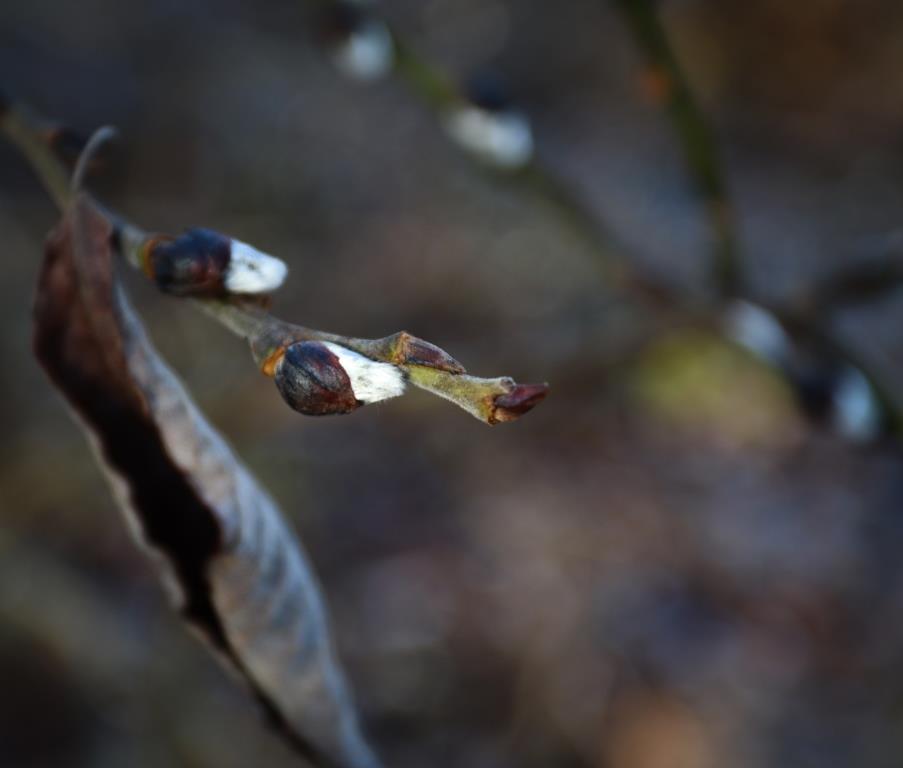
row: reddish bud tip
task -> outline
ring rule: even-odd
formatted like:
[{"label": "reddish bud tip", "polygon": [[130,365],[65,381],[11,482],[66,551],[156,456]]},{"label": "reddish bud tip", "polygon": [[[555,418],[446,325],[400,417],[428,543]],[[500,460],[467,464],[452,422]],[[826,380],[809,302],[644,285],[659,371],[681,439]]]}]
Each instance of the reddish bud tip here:
[{"label": "reddish bud tip", "polygon": [[275,366],[275,382],[284,400],[295,410],[307,415],[327,415],[348,413],[361,406],[355,396],[348,374],[336,355],[320,342],[307,341],[289,345]]},{"label": "reddish bud tip", "polygon": [[509,392],[495,397],[493,402],[494,406],[490,419],[490,423],[500,423],[512,421],[522,416],[531,410],[547,396],[549,389],[548,384],[515,384]]},{"label": "reddish bud tip", "polygon": [[394,361],[398,364],[420,365],[445,371],[455,374],[465,374],[465,368],[460,363],[439,347],[409,334],[401,331]]}]

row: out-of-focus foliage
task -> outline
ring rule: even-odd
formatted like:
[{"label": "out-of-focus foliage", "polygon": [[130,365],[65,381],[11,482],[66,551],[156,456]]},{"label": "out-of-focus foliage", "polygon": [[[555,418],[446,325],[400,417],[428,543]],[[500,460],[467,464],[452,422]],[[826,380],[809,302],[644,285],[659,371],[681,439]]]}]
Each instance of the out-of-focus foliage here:
[{"label": "out-of-focus foliage", "polygon": [[634,391],[639,399],[639,407],[650,408],[667,429],[682,428],[695,429],[732,443],[760,444],[764,448],[799,438],[799,431],[792,428],[799,416],[790,387],[777,373],[765,367],[757,360],[713,335],[700,332],[678,332],[662,338],[648,349],[635,369]]},{"label": "out-of-focus foliage", "polygon": [[[269,381],[252,372],[244,345],[195,312],[128,277],[152,336],[212,418],[286,509],[302,510],[294,520],[325,586],[340,643],[369,731],[393,766],[898,766],[903,658],[900,455],[893,446],[853,447],[805,424],[775,376],[721,342],[687,335],[661,339],[638,355],[623,352],[645,327],[642,316],[603,288],[591,252],[528,197],[475,171],[396,81],[350,84],[318,47],[304,2],[12,1],[0,6],[0,66],[14,95],[83,130],[115,122],[127,139],[97,185],[106,200],[150,229],[214,226],[286,259],[292,274],[274,309],[287,320],[375,338],[403,327],[452,351],[476,373],[506,370],[523,380],[551,380],[554,395],[526,420],[492,431],[428,396],[411,396],[338,420],[310,420],[288,413]],[[0,147],[0,228],[4,250],[0,288],[0,680],[0,764],[16,766],[289,766],[294,758],[260,725],[255,709],[184,634],[125,532],[82,438],[30,358],[30,306],[43,236],[56,214],[24,164],[5,144]],[[722,144],[747,274],[759,291],[778,298],[801,292],[816,277],[899,244],[902,7],[893,0],[739,3],[669,0],[659,4],[668,32]],[[670,127],[644,84],[642,59],[609,3],[390,0],[383,9],[419,50],[463,78],[488,65],[504,73],[518,104],[533,118],[538,156],[559,171],[650,267],[689,292],[700,292],[708,266],[709,234]],[[903,303],[893,297],[833,317],[837,330],[889,381],[903,386]]]}]

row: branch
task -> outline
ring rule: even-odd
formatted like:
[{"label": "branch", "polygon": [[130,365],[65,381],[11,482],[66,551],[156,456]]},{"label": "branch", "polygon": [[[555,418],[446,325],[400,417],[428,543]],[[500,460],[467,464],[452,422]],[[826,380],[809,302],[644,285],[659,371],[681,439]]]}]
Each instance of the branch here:
[{"label": "branch", "polygon": [[[620,257],[609,238],[601,236],[597,221],[562,182],[529,157],[519,167],[508,167],[504,178],[521,187],[534,190],[538,198],[555,210],[568,227],[595,244],[607,282],[653,313],[663,327],[674,321],[702,322],[720,328],[725,335],[751,349],[769,365],[774,361],[745,341],[762,330],[731,328],[734,317],[750,316],[743,307],[761,308],[751,316],[771,315],[776,326],[793,325],[802,347],[814,348],[830,368],[831,358],[862,374],[880,396],[890,426],[896,429],[903,425],[903,403],[878,384],[880,378],[857,361],[855,355],[829,331],[821,329],[816,316],[799,323],[800,310],[770,307],[744,289],[737,279],[734,289],[736,301],[728,305],[697,304],[665,283],[649,278]],[[291,406],[305,413],[345,413],[367,400],[354,397],[346,369],[327,345],[338,343],[342,349],[372,349],[387,341],[353,339],[297,327],[263,316],[259,307],[230,298],[225,302],[228,311],[207,301],[205,308],[234,331],[249,339],[266,324],[281,331],[285,339],[304,339],[293,346],[278,342],[271,347],[278,353],[290,352],[287,367],[277,364],[286,354],[278,354],[261,370],[275,377],[281,393]],[[486,423],[495,423],[536,405],[545,389],[542,385],[518,385],[505,378],[480,380],[480,385],[467,386],[462,369],[427,375],[415,368],[417,361],[385,356],[403,375],[403,379],[388,382],[380,389],[380,398],[400,394],[406,381],[451,399]],[[687,138],[688,155],[702,180],[700,185],[721,212],[729,211],[711,136],[664,35],[646,2],[633,5],[631,0],[617,0],[628,4],[643,22],[638,26],[644,41],[680,87],[673,89],[674,111]],[[351,9],[351,21],[341,31],[346,35],[377,28],[376,39],[390,58],[381,60],[379,73],[393,67],[440,119],[451,112],[474,109],[449,78],[420,58],[381,21],[361,23],[362,9],[334,0],[309,0],[319,8]],[[722,233],[720,256],[715,262],[724,286],[729,286],[737,272],[730,217],[716,219],[716,230]],[[493,110],[483,106],[476,125],[496,140],[505,122],[493,123]],[[781,371],[795,390],[803,387],[785,366]],[[152,275],[146,261],[129,259]],[[371,65],[373,48],[364,47]],[[309,345],[322,340],[325,348]],[[165,237],[171,246],[175,238]],[[513,399],[515,408],[506,407]]]},{"label": "branch", "polygon": [[[283,398],[296,410],[309,415],[350,412],[364,404],[400,395],[408,382],[452,401],[485,423],[493,424],[514,419],[534,407],[546,395],[546,385],[520,385],[507,378],[483,379],[466,376],[462,366],[437,347],[403,332],[383,339],[369,340],[328,333],[286,323],[267,314],[258,299],[229,294],[227,282],[230,251],[237,241],[207,230],[190,230],[179,237],[149,235],[106,210],[107,219],[115,223],[115,243],[128,262],[151,278],[161,290],[179,295],[200,296],[195,302],[230,330],[250,342],[255,361],[265,374],[273,377]],[[886,417],[884,426],[895,433],[903,429],[903,402],[834,334],[821,328],[816,315],[742,296],[725,308],[696,304],[654,284],[634,280],[635,273],[611,263],[616,275],[630,283],[634,294],[664,327],[678,323],[696,323],[719,329],[728,339],[740,343],[773,368],[775,344],[785,350],[776,367],[805,404],[811,376],[826,377],[838,409],[838,424],[854,419],[858,401],[876,399]],[[870,387],[873,396],[860,390],[853,399],[846,395],[843,382],[858,380]],[[856,441],[876,436],[875,428],[840,431]],[[272,259],[245,244],[238,244],[243,259]],[[34,134],[45,139],[43,150],[39,141],[32,145],[52,156],[54,144],[48,132]],[[835,372],[841,362],[846,373],[838,379]],[[852,402],[849,419],[840,411]],[[38,172],[53,165],[43,162],[35,166]]]},{"label": "branch", "polygon": [[[200,307],[234,333],[247,340],[260,371],[274,378],[281,395],[293,409],[308,415],[347,413],[367,404],[403,394],[408,382],[458,405],[479,420],[491,425],[512,421],[534,408],[549,393],[547,384],[519,384],[509,377],[485,379],[466,375],[464,367],[442,349],[403,331],[381,339],[364,339],[315,330],[282,321],[263,310],[260,300],[233,291],[251,286],[265,293],[282,283],[286,270],[282,262],[240,241],[208,230],[192,229],[178,237],[148,233],[109,210],[103,211],[113,226],[113,241],[128,263],[146,275],[164,292],[193,298]],[[12,108],[0,115],[0,128],[19,146],[61,209],[65,209],[71,196],[65,171],[49,145],[36,130],[25,110]]]},{"label": "branch", "polygon": [[800,296],[791,303],[799,313],[812,317],[820,316],[839,309],[883,298],[903,287],[903,263],[898,259],[887,259],[844,266],[805,289]]},{"label": "branch", "polygon": [[[840,361],[850,370],[862,372],[887,417],[887,427],[895,432],[903,431],[903,403],[838,337],[820,326],[817,317],[803,322],[796,314],[781,307],[770,307],[752,295],[744,284],[733,211],[715,138],[650,0],[614,0],[655,75],[689,169],[704,204],[714,239],[711,273],[719,292],[719,301],[699,306],[666,283],[646,275],[624,256],[624,249],[564,182],[532,154],[517,165],[505,164],[503,177],[522,190],[530,193],[594,251],[604,281],[612,290],[627,296],[654,314],[664,328],[675,320],[707,323],[733,339],[729,317],[737,307],[761,305],[763,313],[772,315],[774,322],[800,340],[794,354],[805,348],[814,353],[825,367]],[[391,44],[392,61],[381,67],[380,73],[391,68],[439,121],[448,124],[448,115],[475,105],[443,71],[421,57],[383,20],[377,20]],[[505,124],[492,118],[512,113],[502,104],[475,104],[481,111],[475,127],[483,128],[489,146]],[[486,152],[475,151],[473,135],[450,133],[474,158],[486,160]],[[795,366],[778,369],[797,393],[805,389],[795,375]],[[342,0],[308,0],[318,8],[348,9],[351,4]],[[369,17],[360,10],[345,31],[352,38],[361,20]],[[765,364],[774,365],[768,355],[751,347]]]},{"label": "branch", "polygon": [[724,298],[740,292],[742,279],[732,206],[728,195],[715,138],[698,103],[651,0],[615,0],[615,4],[645,57],[656,86],[656,94],[663,102],[681,146],[684,157],[706,210],[714,240],[712,271],[715,284]]},{"label": "branch", "polygon": [[[568,230],[584,242],[594,255],[602,279],[613,292],[628,296],[654,312],[662,302],[668,307],[680,302],[676,291],[664,281],[647,273],[624,256],[627,250],[565,182],[534,153],[531,128],[527,117],[510,105],[504,95],[495,94],[489,99],[473,98],[439,68],[417,53],[398,31],[384,19],[348,0],[306,0],[313,8],[329,16],[324,22],[332,31],[327,37],[334,51],[360,44],[376,29],[383,30],[387,47],[385,67],[381,62],[378,73],[391,70],[446,131],[446,135],[484,170],[494,171],[494,179],[505,181],[537,201]],[[342,66],[343,71],[362,78],[363,72]]]},{"label": "branch", "polygon": [[[311,342],[341,346],[368,358],[394,367],[402,371],[408,382],[454,403],[481,421],[491,425],[511,421],[525,414],[545,398],[549,388],[544,384],[519,384],[508,377],[486,379],[466,375],[463,367],[443,350],[404,331],[379,339],[363,339],[320,331],[281,321],[253,304],[221,301],[204,301],[203,308],[225,326],[248,341],[254,358],[263,373],[276,378],[278,385],[290,376],[310,378],[316,348],[303,346]],[[292,407],[304,413],[322,414],[322,392],[310,392],[307,384],[301,398],[296,391],[289,395],[281,386],[280,391]],[[324,412],[347,412],[341,400],[337,410]],[[302,349],[307,354],[302,358],[291,352]],[[348,410],[353,410],[358,406],[350,402]]]}]

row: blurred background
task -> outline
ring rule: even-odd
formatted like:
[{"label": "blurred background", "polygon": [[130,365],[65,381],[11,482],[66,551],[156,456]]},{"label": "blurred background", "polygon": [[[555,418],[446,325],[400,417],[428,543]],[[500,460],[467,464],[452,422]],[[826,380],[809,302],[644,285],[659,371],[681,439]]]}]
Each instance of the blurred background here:
[{"label": "blurred background", "polygon": [[[150,230],[214,227],[286,259],[292,272],[273,309],[285,320],[371,338],[405,329],[445,347],[474,373],[551,382],[550,399],[521,421],[491,429],[422,391],[342,418],[314,420],[287,411],[271,382],[256,373],[245,346],[188,305],[160,295],[133,274],[125,278],[153,338],[212,420],[277,499],[304,541],[328,598],[338,642],[369,731],[388,766],[636,768],[899,766],[903,755],[903,463],[891,439],[853,442],[807,421],[785,377],[716,334],[659,322],[605,284],[597,253],[527,186],[485,170],[449,141],[433,111],[394,76],[358,83],[336,68],[310,4],[302,1],[8,0],[0,6],[1,87],[42,113],[84,132],[115,123],[122,138],[93,187],[108,203]],[[263,725],[254,705],[184,629],[166,601],[152,568],[132,542],[83,436],[30,355],[30,307],[44,236],[57,214],[22,158],[0,141],[0,355],[0,766],[290,766],[298,761]],[[747,278],[754,294],[779,303],[841,267],[881,254],[898,259],[903,228],[903,5],[893,0],[724,1],[662,0],[656,9],[719,142]],[[628,258],[689,296],[707,295],[712,236],[672,127],[654,96],[640,50],[614,5],[606,0],[387,0],[378,9],[421,55],[461,82],[492,71],[532,121],[536,155],[628,250]],[[889,294],[822,319],[891,390],[903,386],[903,298]]]}]

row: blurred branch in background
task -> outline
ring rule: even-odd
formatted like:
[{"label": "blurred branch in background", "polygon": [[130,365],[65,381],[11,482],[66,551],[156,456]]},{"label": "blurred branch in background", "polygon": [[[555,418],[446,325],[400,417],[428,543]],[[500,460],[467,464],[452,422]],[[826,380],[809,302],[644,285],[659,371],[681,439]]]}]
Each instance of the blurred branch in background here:
[{"label": "blurred branch in background", "polygon": [[732,205],[728,193],[724,170],[720,161],[716,139],[696,98],[659,17],[656,3],[651,0],[615,0],[615,4],[625,21],[648,64],[647,85],[654,99],[665,107],[680,144],[688,167],[705,207],[714,240],[712,270],[715,286],[724,298],[743,293],[742,273]]},{"label": "blurred branch in background", "polygon": [[[903,426],[903,401],[857,353],[836,336],[829,323],[830,304],[844,294],[827,283],[803,313],[797,303],[781,307],[756,296],[744,284],[734,217],[715,137],[695,97],[654,6],[649,0],[613,0],[649,65],[652,81],[667,111],[708,216],[714,242],[711,272],[719,295],[702,304],[639,268],[618,240],[558,176],[536,156],[529,119],[494,88],[477,88],[470,94],[422,55],[368,5],[338,0],[308,0],[326,16],[320,21],[329,32],[324,38],[338,67],[351,77],[370,81],[393,71],[446,129],[447,135],[483,166],[495,169],[496,175],[542,202],[568,230],[577,234],[591,246],[607,288],[651,313],[663,329],[672,325],[705,327],[742,346],[783,375],[796,394],[803,411],[819,423],[834,426],[843,436],[858,442],[873,440],[884,432],[898,433]],[[852,397],[843,382],[857,381]]]},{"label": "blurred branch in background", "polygon": [[898,252],[889,249],[879,258],[871,258],[867,261],[843,267],[823,279],[814,281],[791,303],[803,315],[813,318],[822,317],[832,312],[884,299],[903,286],[903,260]]},{"label": "blurred branch in background", "polygon": [[370,80],[392,71],[417,99],[432,112],[436,121],[455,144],[495,178],[533,197],[567,228],[585,242],[596,257],[596,264],[605,285],[614,292],[631,296],[645,305],[670,304],[675,297],[666,282],[641,270],[628,258],[625,247],[618,239],[555,172],[536,156],[531,124],[529,118],[512,105],[501,84],[476,81],[469,88],[456,82],[422,55],[393,27],[366,4],[345,0],[307,0],[322,16],[318,22],[329,32],[323,37],[341,71],[357,79]]}]

